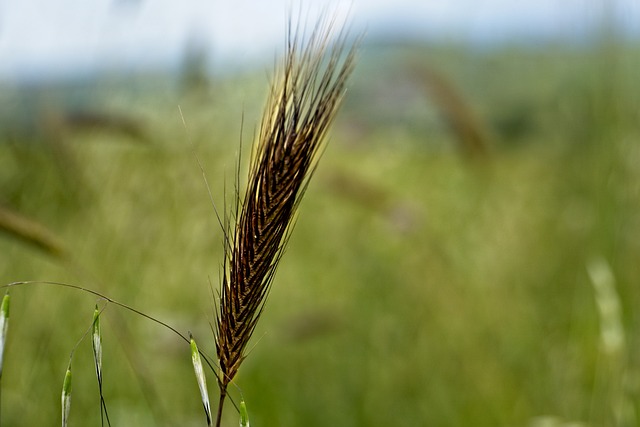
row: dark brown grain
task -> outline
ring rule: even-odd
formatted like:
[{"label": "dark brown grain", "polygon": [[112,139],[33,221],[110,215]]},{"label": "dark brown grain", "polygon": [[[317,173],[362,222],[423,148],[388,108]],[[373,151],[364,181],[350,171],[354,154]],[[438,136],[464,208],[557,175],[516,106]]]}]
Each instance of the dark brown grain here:
[{"label": "dark brown grain", "polygon": [[297,207],[306,189],[323,146],[324,137],[333,119],[345,91],[345,84],[353,68],[354,46],[347,48],[347,36],[341,31],[333,43],[329,39],[335,23],[331,21],[319,23],[309,37],[303,40],[299,31],[289,28],[284,61],[271,88],[252,156],[248,185],[239,209],[237,221],[226,240],[226,259],[216,323],[216,345],[220,368],[219,385],[221,394],[218,415],[219,424],[228,384],[233,380],[245,356],[245,350],[263,310],[278,265],[290,234]]}]

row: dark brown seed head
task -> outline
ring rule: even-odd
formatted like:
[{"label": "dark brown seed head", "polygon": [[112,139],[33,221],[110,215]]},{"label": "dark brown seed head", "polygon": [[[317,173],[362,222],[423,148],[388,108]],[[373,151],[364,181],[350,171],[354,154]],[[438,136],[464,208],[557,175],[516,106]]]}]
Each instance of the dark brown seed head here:
[{"label": "dark brown seed head", "polygon": [[216,343],[221,372],[220,383],[221,390],[226,390],[227,385],[234,377],[245,356],[244,351],[263,309],[277,267],[290,233],[296,210],[315,167],[325,134],[336,112],[345,90],[346,81],[353,68],[354,48],[346,46],[346,34],[342,31],[332,44],[329,39],[334,22],[323,22],[317,26],[306,40],[301,40],[298,34],[288,34],[285,57],[277,78],[271,89],[252,157],[248,184],[232,236],[229,240],[216,326]]}]

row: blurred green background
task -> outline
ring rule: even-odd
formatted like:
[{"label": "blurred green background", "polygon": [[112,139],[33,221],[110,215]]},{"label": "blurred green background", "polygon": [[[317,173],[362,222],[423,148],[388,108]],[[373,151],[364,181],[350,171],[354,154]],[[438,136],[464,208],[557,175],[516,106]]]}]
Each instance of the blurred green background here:
[{"label": "blurred green background", "polygon": [[[361,47],[356,72],[329,138],[330,142],[300,208],[296,226],[232,396],[238,401],[241,388],[254,426],[640,426],[640,215],[640,47],[604,36],[585,45],[552,44],[475,49],[459,45],[368,41]],[[56,84],[0,87],[1,122],[0,135],[0,282],[47,280],[68,282],[97,290],[195,336],[202,351],[215,355],[211,325],[222,260],[222,238],[195,155],[201,159],[218,209],[230,211],[240,150],[240,191],[244,188],[251,144],[270,82],[262,67],[212,75],[203,72],[197,56],[186,60],[178,78],[162,74],[108,75]],[[90,295],[45,284],[11,288],[12,308],[2,381],[2,424],[9,426],[55,425],[59,422],[61,388],[70,353],[90,326],[95,303],[106,305]],[[113,425],[196,426],[205,424],[187,345],[166,329],[109,304],[103,314],[105,397]],[[89,339],[85,338],[75,350],[71,426],[99,425],[101,413]],[[224,426],[238,425],[238,415],[228,404]],[[218,401],[214,377],[208,373],[212,401]]]}]

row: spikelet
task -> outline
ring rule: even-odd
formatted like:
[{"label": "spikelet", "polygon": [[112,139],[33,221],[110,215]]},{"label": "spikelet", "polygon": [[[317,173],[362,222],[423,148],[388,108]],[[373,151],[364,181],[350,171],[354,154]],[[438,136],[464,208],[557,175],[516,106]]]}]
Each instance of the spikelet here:
[{"label": "spikelet", "polygon": [[276,271],[292,229],[297,209],[318,161],[318,155],[322,150],[325,135],[336,113],[344,94],[347,80],[354,67],[355,44],[347,48],[347,34],[342,30],[333,42],[329,41],[335,24],[335,20],[320,20],[307,39],[289,29],[286,41],[285,59],[271,88],[252,155],[248,184],[242,199],[237,195],[236,225],[225,224],[225,260],[218,308],[214,328],[220,372],[218,379],[220,395],[215,425],[220,425],[228,385],[234,378],[246,355],[245,350],[263,310]]},{"label": "spikelet", "polygon": [[240,415],[240,424],[239,422],[240,427],[250,427],[248,413],[245,401],[242,399],[240,403],[239,409]]},{"label": "spikelet", "polygon": [[10,302],[10,297],[8,293],[3,297],[2,304],[0,310],[0,379],[2,375],[4,351],[8,329]]},{"label": "spikelet", "polygon": [[245,349],[261,314],[274,276],[290,234],[297,208],[315,168],[325,135],[336,113],[344,93],[347,79],[352,71],[355,51],[353,47],[346,49],[346,34],[341,32],[334,43],[329,42],[334,22],[321,21],[306,41],[290,33],[287,42],[285,58],[276,81],[272,86],[264,113],[260,131],[254,148],[247,187],[233,231],[229,233],[225,247],[226,258],[216,322],[216,346],[220,366],[219,387],[223,395],[245,357]]},{"label": "spikelet", "polygon": [[71,401],[72,383],[72,379],[71,366],[69,365],[67,370],[65,376],[63,384],[61,401],[62,405],[62,427],[67,427],[69,418]]},{"label": "spikelet", "polygon": [[190,336],[190,340],[191,354],[193,366],[201,396],[206,416],[208,426],[211,426],[212,419],[211,414],[210,404],[204,371],[201,359],[197,345],[192,336]]},{"label": "spikelet", "polygon": [[92,345],[94,360],[95,370],[98,383],[100,397],[101,415],[102,426],[106,417],[107,425],[111,425],[108,413],[106,402],[104,398],[103,387],[103,381],[102,358],[103,353],[102,338],[100,323],[100,316],[101,312],[96,304],[93,316],[92,331]]},{"label": "spikelet", "polygon": [[92,336],[92,343],[94,359],[95,366],[96,368],[96,372],[100,388],[102,391],[102,339],[100,325],[100,312],[97,305],[96,305],[93,317]]}]

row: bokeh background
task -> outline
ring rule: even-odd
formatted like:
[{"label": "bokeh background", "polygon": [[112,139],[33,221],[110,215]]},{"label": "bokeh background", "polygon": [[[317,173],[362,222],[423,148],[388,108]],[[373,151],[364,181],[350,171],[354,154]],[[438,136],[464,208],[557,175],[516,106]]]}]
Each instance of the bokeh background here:
[{"label": "bokeh background", "polygon": [[[244,187],[250,150],[275,64],[282,49],[288,15],[296,22],[311,23],[327,11],[348,22],[353,35],[365,34],[347,96],[330,133],[330,141],[300,209],[297,224],[232,397],[244,396],[254,426],[640,426],[640,78],[640,6],[636,0],[506,1],[387,1],[312,2],[95,0],[90,2],[32,0],[0,3],[0,283],[51,279],[95,289],[195,336],[202,350],[215,355],[211,326],[222,261],[222,237],[195,155],[201,160],[217,208],[232,206],[239,152],[239,189]],[[113,426],[205,426],[188,346],[170,331],[85,293],[42,284],[11,288],[12,308],[3,366],[0,423],[7,426],[55,425],[60,422],[60,392],[72,350],[74,379],[71,426],[100,425],[99,396],[87,331],[96,303],[103,308],[104,394]],[[238,425],[238,415],[229,404],[223,425]],[[208,373],[212,401],[218,400],[213,375]]]}]

